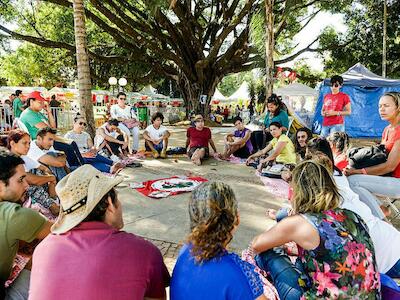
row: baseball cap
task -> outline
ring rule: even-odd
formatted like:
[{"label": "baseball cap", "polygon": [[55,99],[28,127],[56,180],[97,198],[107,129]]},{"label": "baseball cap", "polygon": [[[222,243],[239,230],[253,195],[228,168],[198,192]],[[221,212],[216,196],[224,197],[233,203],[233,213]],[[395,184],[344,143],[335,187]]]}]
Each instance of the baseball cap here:
[{"label": "baseball cap", "polygon": [[39,91],[34,91],[29,94],[28,93],[27,99],[34,99],[40,101],[47,101],[43,96],[41,92]]}]

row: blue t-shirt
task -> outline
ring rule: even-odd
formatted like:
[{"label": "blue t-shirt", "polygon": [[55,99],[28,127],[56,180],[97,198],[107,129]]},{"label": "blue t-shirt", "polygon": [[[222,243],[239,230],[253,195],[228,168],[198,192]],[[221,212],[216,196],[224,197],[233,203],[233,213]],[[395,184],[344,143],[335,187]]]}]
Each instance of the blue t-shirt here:
[{"label": "blue t-shirt", "polygon": [[222,300],[220,299],[229,300],[233,299],[242,300],[252,300],[256,299],[263,294],[263,287],[259,275],[255,273],[254,268],[251,264],[241,260],[236,254],[227,252],[221,256],[199,264],[195,261],[190,252],[190,246],[184,245],[180,253],[173,271],[170,288],[171,300],[189,299],[194,300]]},{"label": "blue t-shirt", "polygon": [[289,118],[287,112],[281,109],[278,115],[274,116],[275,117],[270,118],[270,112],[267,112],[267,113],[264,120],[264,124],[266,128],[268,128],[272,122],[279,122],[282,126],[287,128],[289,131]]}]

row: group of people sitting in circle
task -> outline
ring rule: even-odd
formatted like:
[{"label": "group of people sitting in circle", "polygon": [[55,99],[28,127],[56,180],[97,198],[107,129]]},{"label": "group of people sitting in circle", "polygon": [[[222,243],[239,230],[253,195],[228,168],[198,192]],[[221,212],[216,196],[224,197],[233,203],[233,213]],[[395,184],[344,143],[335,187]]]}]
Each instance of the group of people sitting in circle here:
[{"label": "group of people sitting in circle", "polygon": [[[57,136],[50,110],[47,117],[40,112],[47,107],[38,93],[28,96],[29,106],[19,117],[28,131],[14,130],[6,138],[7,149],[0,149],[0,294],[8,299],[166,299],[165,287],[170,286],[170,299],[265,299],[262,281],[253,266],[229,250],[229,245],[240,223],[237,198],[231,187],[221,182],[205,182],[193,191],[189,204],[190,232],[176,262],[171,279],[158,248],[134,234],[123,232],[122,206],[115,188],[122,181],[121,177],[111,177],[103,173],[115,173],[125,166],[124,159],[137,148],[135,119],[131,110],[124,108],[124,94],[120,95],[114,117],[97,130],[94,142],[85,131],[86,120],[79,115],[74,121],[74,127],[63,139]],[[224,152],[218,154],[211,132],[200,115],[195,116],[192,127],[188,128],[186,144],[188,157],[197,165],[210,156],[209,146],[217,159],[229,159],[232,155],[243,159],[260,171],[272,164],[292,165],[281,177],[288,182],[291,190],[289,207],[267,211],[267,216],[278,221],[273,227],[253,238],[250,246],[257,267],[267,272],[281,299],[346,299],[380,299],[382,279],[400,278],[400,232],[389,223],[376,195],[395,197],[400,196],[400,94],[388,93],[379,98],[379,114],[389,124],[384,130],[381,143],[389,154],[385,163],[361,169],[354,169],[348,165],[349,138],[344,132],[331,132],[327,139],[313,136],[307,128],[298,129],[293,142],[287,135],[289,125],[287,113],[281,107],[280,100],[274,95],[269,98],[263,139],[269,143],[260,148],[252,142],[252,135],[239,116],[234,119],[235,132],[226,135]],[[171,133],[163,126],[163,114],[157,113],[152,116],[152,124],[144,130],[145,145],[155,158],[165,158]],[[130,148],[124,127],[128,129],[134,140]],[[287,253],[288,243],[296,243],[295,253]],[[17,251],[23,247],[24,255]]]}]

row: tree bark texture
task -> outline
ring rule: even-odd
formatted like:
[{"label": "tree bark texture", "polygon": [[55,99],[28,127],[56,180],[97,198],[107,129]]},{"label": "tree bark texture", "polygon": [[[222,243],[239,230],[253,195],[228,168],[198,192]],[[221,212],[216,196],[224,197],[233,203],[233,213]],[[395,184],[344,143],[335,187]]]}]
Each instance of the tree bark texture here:
[{"label": "tree bark texture", "polygon": [[91,88],[92,88],[90,71],[89,60],[89,56],[87,50],[87,44],[86,27],[84,5],[83,0],[74,0],[73,3],[74,25],[76,50],[79,93],[80,114],[85,118],[88,125],[87,131],[93,139],[95,132],[95,125],[93,107],[91,96]]},{"label": "tree bark texture", "polygon": [[266,94],[266,99],[273,93],[274,75],[274,50],[275,46],[274,33],[274,14],[273,12],[274,0],[265,0],[266,20],[265,26],[266,42],[265,49],[266,53],[265,58],[266,80],[265,82]]}]

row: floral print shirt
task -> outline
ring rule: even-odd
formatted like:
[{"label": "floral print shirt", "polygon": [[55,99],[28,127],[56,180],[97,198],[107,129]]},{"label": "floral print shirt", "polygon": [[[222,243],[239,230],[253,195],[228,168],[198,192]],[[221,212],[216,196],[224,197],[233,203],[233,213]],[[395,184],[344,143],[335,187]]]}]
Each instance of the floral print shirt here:
[{"label": "floral print shirt", "polygon": [[325,211],[321,213],[308,213],[302,215],[318,230],[320,237],[320,243],[318,247],[313,250],[301,250],[299,255],[303,264],[305,273],[309,276],[311,287],[303,294],[303,299],[380,299],[380,282],[379,273],[377,270],[373,244],[369,235],[367,227],[360,217],[356,214],[348,210],[336,208],[338,209]]}]

